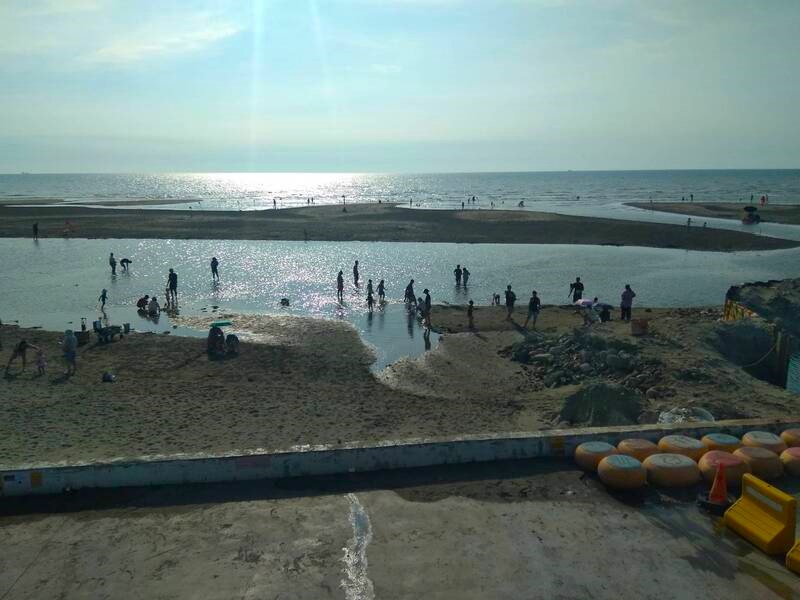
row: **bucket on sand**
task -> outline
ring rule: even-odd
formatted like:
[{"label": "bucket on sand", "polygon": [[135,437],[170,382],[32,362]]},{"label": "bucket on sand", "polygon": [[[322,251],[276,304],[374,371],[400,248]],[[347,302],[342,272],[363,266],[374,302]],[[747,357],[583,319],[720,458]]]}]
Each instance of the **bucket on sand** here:
[{"label": "bucket on sand", "polygon": [[648,335],[649,323],[649,319],[631,319],[631,335],[638,336]]}]

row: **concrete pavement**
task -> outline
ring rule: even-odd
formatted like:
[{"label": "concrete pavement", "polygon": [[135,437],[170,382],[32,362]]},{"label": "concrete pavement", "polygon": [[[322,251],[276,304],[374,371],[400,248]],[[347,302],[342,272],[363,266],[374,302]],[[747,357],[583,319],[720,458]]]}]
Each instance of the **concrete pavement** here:
[{"label": "concrete pavement", "polygon": [[651,490],[636,496],[612,496],[593,478],[584,476],[567,462],[550,460],[506,462],[367,474],[348,477],[143,489],[0,502],[0,599],[55,598],[257,598],[282,599],[459,598],[649,598],[661,600],[672,598],[800,598],[800,577],[787,571],[780,562],[765,556],[696,508],[692,493],[666,494]]}]

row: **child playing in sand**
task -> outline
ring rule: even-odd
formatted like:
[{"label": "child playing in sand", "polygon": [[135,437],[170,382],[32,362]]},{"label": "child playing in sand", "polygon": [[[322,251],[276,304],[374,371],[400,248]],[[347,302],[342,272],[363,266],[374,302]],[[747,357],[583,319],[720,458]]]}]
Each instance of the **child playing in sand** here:
[{"label": "child playing in sand", "polygon": [[46,373],[47,364],[46,357],[44,351],[40,348],[37,352],[37,367],[39,376],[44,376]]}]

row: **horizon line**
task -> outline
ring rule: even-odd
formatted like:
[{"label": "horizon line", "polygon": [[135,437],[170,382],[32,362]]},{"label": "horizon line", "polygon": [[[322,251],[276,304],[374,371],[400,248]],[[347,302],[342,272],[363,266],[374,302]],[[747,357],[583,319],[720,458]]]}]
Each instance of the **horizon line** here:
[{"label": "horizon line", "polygon": [[168,170],[138,171],[24,171],[0,172],[0,176],[29,175],[211,175],[218,174],[222,175],[245,174],[330,174],[353,175],[481,175],[504,174],[553,173],[619,173],[652,172],[697,172],[720,171],[800,171],[800,167],[702,167],[698,168],[657,168],[611,169],[561,169],[539,170],[433,171],[351,171],[325,170],[271,171],[267,170],[179,171]]}]

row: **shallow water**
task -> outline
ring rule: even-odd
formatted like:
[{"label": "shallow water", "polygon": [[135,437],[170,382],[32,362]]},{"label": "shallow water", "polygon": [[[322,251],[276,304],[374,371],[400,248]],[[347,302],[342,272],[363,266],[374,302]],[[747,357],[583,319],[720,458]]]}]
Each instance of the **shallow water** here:
[{"label": "shallow water", "polygon": [[[165,314],[157,324],[136,315],[135,300],[145,293],[163,298],[168,267],[178,272],[181,314],[196,315],[230,312],[303,315],[346,320],[354,325],[365,341],[377,350],[377,369],[403,356],[423,353],[427,344],[417,319],[409,319],[401,301],[405,286],[413,276],[418,297],[429,287],[434,303],[489,304],[493,293],[502,293],[508,283],[513,285],[520,303],[524,303],[535,288],[546,305],[566,303],[570,281],[580,275],[586,286],[586,295],[617,305],[623,285],[629,282],[637,294],[635,306],[688,306],[721,305],[728,286],[742,282],[800,276],[800,249],[765,252],[718,253],[652,248],[563,245],[406,243],[370,242],[305,242],[186,240],[166,240],[0,239],[0,285],[4,291],[0,314],[3,321],[56,330],[78,327],[82,316],[90,322],[99,316],[97,299],[102,288],[108,288],[107,315],[112,323],[130,322],[136,330],[199,335],[190,329],[174,328]],[[385,280],[389,304],[369,316],[365,301],[366,279]],[[133,262],[130,272],[111,276],[107,260],[112,250],[118,258],[129,257]],[[466,265],[472,273],[468,289],[455,286],[452,272],[456,264]],[[344,271],[346,286],[345,303],[336,303],[335,280],[339,268]],[[208,264],[212,254],[220,260],[221,283],[212,283]],[[362,288],[352,286],[352,264],[360,260]],[[289,308],[279,307],[283,297],[290,299]],[[437,335],[432,334],[429,343],[435,346]]]}]

